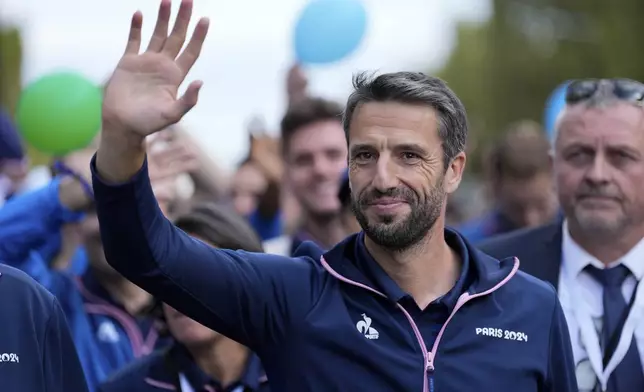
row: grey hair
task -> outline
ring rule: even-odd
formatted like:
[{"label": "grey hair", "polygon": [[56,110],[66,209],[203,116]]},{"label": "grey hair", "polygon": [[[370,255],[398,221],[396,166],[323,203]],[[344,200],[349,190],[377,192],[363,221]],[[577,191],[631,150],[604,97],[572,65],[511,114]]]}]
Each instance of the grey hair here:
[{"label": "grey hair", "polygon": [[354,90],[348,98],[343,117],[343,126],[348,143],[349,140],[349,131],[353,115],[357,108],[362,104],[370,102],[396,102],[410,104],[421,104],[433,108],[438,113],[438,132],[442,143],[444,154],[443,162],[445,170],[452,159],[459,153],[465,150],[468,131],[467,114],[464,106],[457,96],[446,84],[443,80],[417,72],[406,72],[388,73],[377,76],[372,72],[361,72],[353,76],[353,86]]}]

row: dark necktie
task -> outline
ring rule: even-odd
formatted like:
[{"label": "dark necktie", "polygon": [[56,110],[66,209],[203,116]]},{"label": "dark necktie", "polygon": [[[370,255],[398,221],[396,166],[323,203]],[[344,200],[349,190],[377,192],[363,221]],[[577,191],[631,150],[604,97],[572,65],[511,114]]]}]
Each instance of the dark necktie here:
[{"label": "dark necktie", "polygon": [[[612,338],[617,340],[624,320],[628,311],[628,306],[622,292],[622,285],[624,281],[631,273],[628,268],[620,264],[614,268],[601,269],[591,266],[586,267],[587,272],[603,286],[603,310],[602,346],[605,351],[610,344]],[[607,392],[623,392],[644,391],[644,374],[635,338],[634,336],[626,354],[620,363],[610,376]]]}]

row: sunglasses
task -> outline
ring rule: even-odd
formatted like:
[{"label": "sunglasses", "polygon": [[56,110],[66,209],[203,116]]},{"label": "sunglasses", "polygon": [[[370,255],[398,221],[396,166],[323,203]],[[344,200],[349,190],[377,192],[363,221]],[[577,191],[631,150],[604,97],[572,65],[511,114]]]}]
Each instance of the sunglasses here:
[{"label": "sunglasses", "polygon": [[597,91],[601,85],[609,84],[612,85],[614,96],[620,100],[633,103],[644,104],[644,84],[630,79],[617,78],[613,79],[592,79],[574,80],[567,87],[565,100],[567,104],[575,104],[590,99]]}]

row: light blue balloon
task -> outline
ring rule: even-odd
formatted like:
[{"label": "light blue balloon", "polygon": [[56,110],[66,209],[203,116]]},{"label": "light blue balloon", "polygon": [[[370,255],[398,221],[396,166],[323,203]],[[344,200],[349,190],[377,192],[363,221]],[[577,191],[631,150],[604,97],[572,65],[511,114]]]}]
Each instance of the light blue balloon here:
[{"label": "light blue balloon", "polygon": [[558,86],[547,99],[544,116],[544,127],[547,133],[548,138],[552,143],[555,133],[555,124],[558,116],[565,106],[565,100],[566,90],[569,83],[568,80]]},{"label": "light blue balloon", "polygon": [[313,0],[303,9],[294,31],[294,43],[297,60],[302,63],[309,64],[322,64],[335,62],[342,59],[354,51],[360,44],[365,34],[367,22],[367,14],[362,2],[358,0]]}]

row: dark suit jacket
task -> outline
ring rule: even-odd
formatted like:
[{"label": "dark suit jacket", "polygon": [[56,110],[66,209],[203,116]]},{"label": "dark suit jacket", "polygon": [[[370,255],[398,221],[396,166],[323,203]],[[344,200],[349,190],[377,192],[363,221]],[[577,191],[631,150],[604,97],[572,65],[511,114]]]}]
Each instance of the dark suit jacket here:
[{"label": "dark suit jacket", "polygon": [[500,259],[511,257],[517,257],[520,261],[520,269],[527,273],[550,283],[555,289],[558,285],[561,263],[562,221],[558,220],[553,223],[534,228],[520,230],[497,236],[476,244],[479,249],[495,258]]}]

